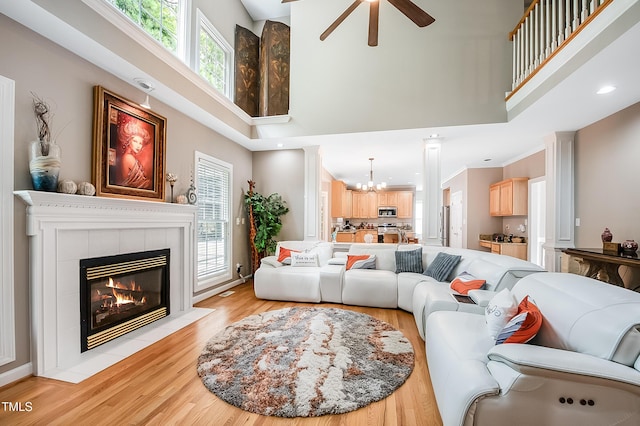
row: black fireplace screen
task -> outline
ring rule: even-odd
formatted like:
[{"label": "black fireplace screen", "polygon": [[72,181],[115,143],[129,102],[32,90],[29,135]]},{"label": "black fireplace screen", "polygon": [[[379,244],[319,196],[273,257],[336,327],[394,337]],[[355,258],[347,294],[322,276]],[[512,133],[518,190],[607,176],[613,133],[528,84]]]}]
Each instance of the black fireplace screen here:
[{"label": "black fireplace screen", "polygon": [[157,250],[81,260],[80,265],[81,348],[84,352],[168,315],[169,311],[169,249]]}]

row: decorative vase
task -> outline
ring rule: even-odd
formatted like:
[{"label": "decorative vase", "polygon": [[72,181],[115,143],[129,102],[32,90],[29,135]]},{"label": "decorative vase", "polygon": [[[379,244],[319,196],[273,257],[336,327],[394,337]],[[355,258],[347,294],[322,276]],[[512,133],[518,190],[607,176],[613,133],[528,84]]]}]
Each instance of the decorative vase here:
[{"label": "decorative vase", "polygon": [[628,254],[631,253],[635,253],[638,249],[638,243],[633,240],[626,240],[621,244],[622,250],[623,252]]},{"label": "decorative vase", "polygon": [[54,142],[49,142],[37,140],[31,142],[29,146],[29,168],[34,189],[40,191],[45,191],[54,192],[57,190],[58,180],[61,163],[61,151],[59,146]]},{"label": "decorative vase", "polygon": [[611,242],[613,238],[613,236],[609,228],[605,228],[601,236],[603,242]]}]

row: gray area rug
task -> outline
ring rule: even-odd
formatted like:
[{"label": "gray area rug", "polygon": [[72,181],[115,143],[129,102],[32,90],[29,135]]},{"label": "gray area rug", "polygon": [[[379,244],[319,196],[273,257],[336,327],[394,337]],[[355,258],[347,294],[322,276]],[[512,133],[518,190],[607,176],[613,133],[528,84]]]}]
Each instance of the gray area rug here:
[{"label": "gray area rug", "polygon": [[197,371],[206,387],[223,400],[246,411],[264,415],[284,417],[306,417],[349,412],[386,397],[406,381],[414,366],[414,352],[410,342],[403,334],[387,323],[365,314],[334,308],[287,308],[250,316],[229,326],[208,342],[198,360]]}]

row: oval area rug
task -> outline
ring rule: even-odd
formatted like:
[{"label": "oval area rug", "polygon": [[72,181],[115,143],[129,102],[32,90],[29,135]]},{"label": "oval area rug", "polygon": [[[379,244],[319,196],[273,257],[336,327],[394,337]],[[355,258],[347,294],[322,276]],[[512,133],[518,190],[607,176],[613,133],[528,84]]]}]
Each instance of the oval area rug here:
[{"label": "oval area rug", "polygon": [[333,308],[287,308],[249,316],[229,326],[209,340],[198,360],[197,371],[206,387],[223,400],[246,411],[264,415],[284,417],[306,417],[349,412],[385,398],[406,381],[414,366],[414,351],[408,339],[389,324],[362,313]]}]

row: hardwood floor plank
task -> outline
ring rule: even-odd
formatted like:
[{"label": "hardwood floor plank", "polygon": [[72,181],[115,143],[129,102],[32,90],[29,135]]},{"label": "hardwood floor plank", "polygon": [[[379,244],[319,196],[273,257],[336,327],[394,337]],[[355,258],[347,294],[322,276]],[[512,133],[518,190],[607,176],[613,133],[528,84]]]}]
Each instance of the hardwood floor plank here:
[{"label": "hardwood floor plank", "polygon": [[[216,309],[212,313],[113,366],[78,384],[74,384],[38,377],[30,377],[0,388],[0,401],[32,403],[31,412],[16,412],[0,408],[0,425],[65,425],[82,424],[105,425],[242,425],[246,426],[279,425],[323,426],[386,425],[441,425],[426,362],[424,342],[419,336],[412,314],[401,310],[330,304],[311,304],[262,300],[254,296],[252,281],[234,287],[235,294],[224,298],[215,296],[201,302],[196,306]],[[346,414],[294,419],[263,416],[243,411],[221,400],[205,388],[197,374],[196,367],[197,359],[209,339],[230,324],[252,314],[288,307],[306,307],[334,307],[365,313],[387,322],[402,331],[414,347],[416,362],[413,372],[404,384],[390,396],[361,409]]]}]

